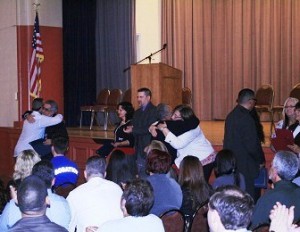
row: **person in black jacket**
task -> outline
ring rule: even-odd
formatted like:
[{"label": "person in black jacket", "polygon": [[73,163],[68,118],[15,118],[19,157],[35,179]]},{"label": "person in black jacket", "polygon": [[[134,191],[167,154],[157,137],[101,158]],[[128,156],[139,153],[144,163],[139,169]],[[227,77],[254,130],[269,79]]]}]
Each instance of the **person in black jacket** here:
[{"label": "person in black jacket", "polygon": [[241,90],[238,95],[237,105],[228,115],[225,122],[224,149],[230,149],[236,156],[237,163],[237,167],[238,171],[244,175],[246,184],[246,190],[254,199],[256,201],[260,195],[260,189],[255,188],[254,183],[255,178],[258,177],[259,173],[260,166],[263,166],[265,162],[265,157],[261,145],[262,136],[257,125],[258,125],[257,118],[255,119],[250,112],[254,109],[256,101],[254,91],[246,88]]}]

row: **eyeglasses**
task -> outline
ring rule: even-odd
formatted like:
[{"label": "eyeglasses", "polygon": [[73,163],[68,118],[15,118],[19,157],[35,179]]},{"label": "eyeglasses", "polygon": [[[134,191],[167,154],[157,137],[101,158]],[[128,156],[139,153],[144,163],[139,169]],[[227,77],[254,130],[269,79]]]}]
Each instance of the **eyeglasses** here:
[{"label": "eyeglasses", "polygon": [[42,107],[42,111],[43,110],[50,112],[51,110],[51,108],[48,108]]},{"label": "eyeglasses", "polygon": [[283,107],[286,109],[290,108],[294,108],[296,107],[292,105],[288,106],[288,105]]},{"label": "eyeglasses", "polygon": [[257,100],[256,98],[255,98],[251,98],[248,100],[253,100],[256,104]]}]

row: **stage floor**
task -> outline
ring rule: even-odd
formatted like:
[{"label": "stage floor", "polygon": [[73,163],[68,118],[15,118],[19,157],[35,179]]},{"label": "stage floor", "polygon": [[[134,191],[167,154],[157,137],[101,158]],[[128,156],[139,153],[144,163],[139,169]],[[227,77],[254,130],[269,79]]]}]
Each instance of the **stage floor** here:
[{"label": "stage floor", "polygon": [[[95,125],[90,131],[88,127],[83,127],[81,128],[77,127],[67,128],[69,135],[72,136],[87,138],[98,139],[113,139],[114,137],[114,132],[113,134],[114,127],[110,125],[107,131],[103,131],[103,126],[100,127]],[[204,133],[207,139],[214,145],[222,145],[223,143],[224,131],[224,121],[201,121],[200,126]],[[269,147],[270,145],[270,129],[271,123],[269,122],[262,122],[263,128],[264,128],[265,138],[265,144],[263,144],[263,147]]]}]

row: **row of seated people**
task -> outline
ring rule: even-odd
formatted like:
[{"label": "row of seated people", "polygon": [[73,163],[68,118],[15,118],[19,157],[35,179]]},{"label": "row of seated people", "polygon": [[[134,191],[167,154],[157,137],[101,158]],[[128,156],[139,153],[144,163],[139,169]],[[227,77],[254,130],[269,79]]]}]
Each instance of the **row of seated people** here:
[{"label": "row of seated people", "polygon": [[[53,205],[56,200],[52,200],[52,206],[46,211],[46,215],[53,221],[73,231],[77,228],[77,231],[84,231],[87,226],[98,227],[107,220],[122,217],[122,213],[118,205],[122,194],[122,189],[126,188],[126,182],[135,179],[137,174],[134,167],[133,156],[127,156],[120,151],[116,150],[111,154],[107,168],[104,160],[97,157],[93,157],[88,160],[85,172],[87,183],[77,188],[71,192],[67,199],[68,204],[63,198],[59,198],[58,208]],[[147,148],[147,168],[149,175],[146,179],[150,182],[154,195],[154,203],[149,212],[159,217],[163,212],[174,208],[181,209],[184,213],[188,222],[191,217],[199,205],[207,200],[212,195],[214,191],[205,180],[201,163],[198,158],[191,156],[187,156],[182,160],[179,171],[178,182],[170,177],[175,175],[170,171],[171,163],[171,157],[167,152],[166,146],[157,141],[153,141]],[[275,188],[261,197],[255,207],[252,219],[252,227],[268,221],[269,212],[277,200],[288,206],[296,205],[295,212],[295,218],[299,218],[299,203],[292,201],[299,198],[299,188],[290,182],[298,171],[297,158],[293,153],[287,152],[279,152],[275,156],[270,173],[271,178],[274,183]],[[216,161],[216,169],[218,177],[212,185],[216,188],[223,185],[234,184],[244,189],[244,183],[243,176],[236,171],[234,155],[229,150],[224,150],[218,153]],[[18,209],[12,200],[7,205],[0,219],[0,226],[4,221],[4,226],[0,231],[5,231],[15,223],[20,217],[21,213],[15,213]],[[33,169],[32,173],[35,173],[35,169],[41,172],[46,172],[41,176],[50,176],[47,183],[49,191],[48,196],[55,196],[50,189],[54,182],[54,171],[51,162],[47,169],[47,165],[42,163],[43,168],[38,168],[41,162]],[[107,172],[106,178],[112,182],[102,180]],[[107,210],[102,211],[100,210],[109,208],[110,214],[107,214]],[[38,159],[33,158],[32,163],[37,162]],[[63,214],[57,214],[56,210]],[[108,192],[103,190],[109,188]],[[70,206],[70,212],[67,210]],[[283,195],[279,194],[284,191]],[[114,181],[117,185],[113,184]],[[64,204],[60,203],[61,200]]]}]

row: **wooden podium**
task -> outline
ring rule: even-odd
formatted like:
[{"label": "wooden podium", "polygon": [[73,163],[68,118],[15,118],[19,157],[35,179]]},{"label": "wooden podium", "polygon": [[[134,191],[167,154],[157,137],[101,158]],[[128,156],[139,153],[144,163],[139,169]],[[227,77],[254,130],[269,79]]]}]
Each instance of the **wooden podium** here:
[{"label": "wooden podium", "polygon": [[160,103],[164,103],[168,104],[173,108],[178,105],[182,103],[182,71],[178,69],[172,67],[163,63],[155,63],[153,64],[143,64],[131,65],[131,75],[132,103],[135,109],[138,108],[136,96],[137,96],[137,90],[140,88],[145,87],[150,89],[152,93],[152,101],[155,106]]}]

